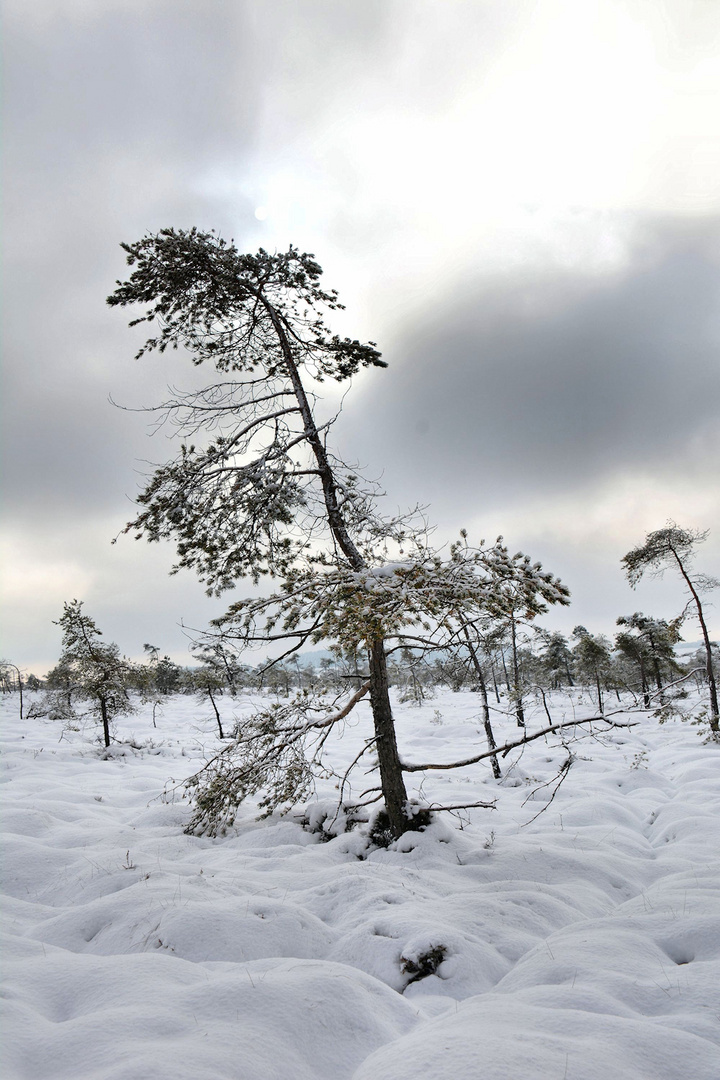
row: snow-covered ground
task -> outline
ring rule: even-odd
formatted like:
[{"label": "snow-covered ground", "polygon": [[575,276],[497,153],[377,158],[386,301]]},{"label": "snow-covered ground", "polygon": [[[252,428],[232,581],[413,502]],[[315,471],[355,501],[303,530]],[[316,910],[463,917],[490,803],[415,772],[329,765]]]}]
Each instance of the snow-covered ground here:
[{"label": "snow-covered ground", "polygon": [[[56,722],[18,720],[16,699],[2,701],[4,868],[4,1080],[566,1080],[717,1080],[720,1075],[720,745],[707,743],[704,727],[641,716],[639,726],[595,733],[571,744],[575,760],[553,799],[557,775],[568,754],[556,737],[537,741],[503,761],[505,776],[497,783],[484,762],[458,772],[427,774],[423,797],[447,803],[497,800],[497,808],[443,816],[423,833],[410,833],[390,849],[367,851],[357,831],[323,843],[291,817],[256,821],[253,805],[243,806],[237,825],[219,840],[184,835],[188,802],[160,798],[169,781],[183,780],[217,744],[208,712],[191,699],[168,700],[152,728],[150,709],[119,721],[119,736],[135,742],[103,760],[92,729],[64,732]],[[442,693],[419,708],[397,707],[400,750],[407,761],[452,760],[483,748],[474,695]],[[333,752],[339,768],[356,754],[370,717],[364,703]],[[411,983],[413,965],[430,952],[442,959],[436,973]],[[496,720],[500,739],[518,735],[510,720]],[[336,780],[319,782],[320,798],[333,799]],[[556,696],[552,708],[558,718],[572,706]],[[545,716],[535,711],[529,724],[540,727]],[[356,793],[374,780],[360,775]]]}]

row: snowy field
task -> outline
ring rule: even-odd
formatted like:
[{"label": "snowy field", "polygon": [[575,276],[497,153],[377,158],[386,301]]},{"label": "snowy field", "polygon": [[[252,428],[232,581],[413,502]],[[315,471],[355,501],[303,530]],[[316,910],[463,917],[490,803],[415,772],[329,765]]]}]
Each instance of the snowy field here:
[{"label": "snowy field", "polygon": [[[505,776],[495,782],[486,761],[458,772],[427,774],[423,798],[448,803],[497,800],[497,809],[445,815],[423,833],[410,833],[390,849],[369,851],[357,830],[323,843],[292,817],[255,821],[254,805],[244,806],[235,828],[217,840],[184,835],[188,802],[162,798],[163,789],[191,774],[218,744],[207,709],[188,698],[169,699],[152,725],[149,707],[117,723],[122,744],[103,760],[93,727],[72,732],[46,720],[19,721],[16,698],[2,701],[4,870],[4,1080],[532,1080],[719,1080],[720,1069],[720,745],[706,743],[705,727],[635,716],[639,726],[593,733],[569,744],[575,760],[553,799],[557,775],[568,754],[554,735],[503,760]],[[484,749],[475,696],[442,692],[421,707],[397,706],[399,744],[406,761],[448,761]],[[365,703],[333,751],[338,770],[355,755],[370,721]],[[551,705],[554,715],[588,715],[589,707],[556,695]],[[412,982],[422,955],[440,960],[436,973]],[[249,700],[223,700],[224,718],[249,707]],[[518,735],[511,721],[496,719],[499,741]],[[337,796],[333,777],[318,782],[321,800]],[[544,715],[535,710],[528,726],[543,726]],[[360,775],[354,794],[375,781]]]}]

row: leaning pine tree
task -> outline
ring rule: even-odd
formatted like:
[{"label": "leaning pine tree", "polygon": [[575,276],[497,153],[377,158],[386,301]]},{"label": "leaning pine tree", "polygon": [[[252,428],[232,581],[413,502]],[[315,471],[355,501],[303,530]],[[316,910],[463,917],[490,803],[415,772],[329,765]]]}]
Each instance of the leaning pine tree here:
[{"label": "leaning pine tree", "polygon": [[713,661],[713,651],[700,594],[720,587],[720,581],[708,575],[694,571],[692,567],[698,544],[704,542],[709,532],[682,528],[673,521],[668,521],[665,527],[647,534],[644,543],[628,552],[621,561],[630,584],[635,587],[646,572],[660,578],[668,568],[679,573],[690,595],[684,614],[674,622],[679,625],[688,610],[694,608],[704,642],[706,661],[706,672],[709,695],[709,717],[711,730],[715,736],[720,735],[720,707]]},{"label": "leaning pine tree", "polygon": [[[366,366],[386,367],[375,345],[333,335],[325,324],[324,311],[341,309],[336,292],[319,288],[321,269],[312,256],[291,247],[286,253],[246,255],[213,234],[168,229],[124,247],[133,274],[108,298],[109,305],[147,304],[148,310],[131,324],[153,322],[159,330],[138,353],[184,347],[196,365],[207,362],[229,377],[163,406],[185,432],[212,433],[201,446],[183,442],[179,458],[157,469],[138,501],[143,509],[127,528],[153,541],[169,537],[176,540],[179,566],[195,570],[211,592],[219,594],[243,577],[258,582],[263,575],[289,581],[314,559],[335,562],[360,575],[368,569],[375,531],[389,531],[373,519],[368,493],[326,447],[328,425],[318,423],[309,385],[329,378],[341,383]],[[390,703],[381,623],[369,624],[365,643],[369,659],[370,693],[383,798],[394,833],[401,835],[406,825],[407,795],[400,766]]]},{"label": "leaning pine tree", "polygon": [[[156,409],[161,418],[175,423],[183,439],[178,457],[156,469],[138,500],[141,510],[126,528],[138,538],[175,540],[178,557],[176,568],[194,569],[212,594],[220,594],[242,579],[276,581],[272,594],[238,600],[217,623],[223,642],[242,646],[281,642],[289,655],[308,642],[330,641],[353,652],[362,647],[368,659],[368,680],[331,716],[324,705],[304,698],[261,712],[246,722],[233,745],[224,749],[199,782],[193,828],[216,832],[246,795],[264,789],[267,810],[292,805],[310,788],[312,768],[329,732],[369,692],[374,731],[365,748],[376,754],[389,837],[396,837],[415,825],[402,773],[415,770],[400,761],[388,688],[386,642],[419,625],[428,633],[465,613],[469,618],[485,607],[497,586],[492,547],[443,561],[427,548],[423,525],[403,518],[386,519],[377,512],[377,491],[333,455],[326,442],[333,420],[319,420],[314,388],[326,378],[342,383],[363,368],[386,366],[374,344],[336,336],[327,327],[324,314],[341,308],[336,292],[320,289],[321,270],[312,256],[291,247],[286,253],[246,255],[210,232],[165,230],[124,247],[132,272],[107,300],[112,305],[146,304],[146,312],[131,324],[154,323],[158,330],[138,353],[184,347],[195,365],[210,363],[222,376],[201,389],[176,396]],[[542,576],[540,569],[515,562],[512,572]],[[550,602],[564,602],[566,592],[560,585]],[[315,738],[315,756],[307,757],[308,738]]]}]

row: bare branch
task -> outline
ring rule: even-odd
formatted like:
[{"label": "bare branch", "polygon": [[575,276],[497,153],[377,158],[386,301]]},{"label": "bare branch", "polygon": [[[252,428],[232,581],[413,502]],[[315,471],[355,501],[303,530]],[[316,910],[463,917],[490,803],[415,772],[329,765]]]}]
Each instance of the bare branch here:
[{"label": "bare branch", "polygon": [[[548,786],[557,778],[558,782],[549,800],[529,821],[524,823],[521,827],[525,827],[533,822],[547,810],[553,801],[559,790],[562,784],[567,777],[571,767],[575,760],[574,754],[569,753],[567,758],[561,767],[557,775],[545,784],[541,785],[528,795],[528,799],[543,787]],[[522,805],[525,805],[526,799]]]},{"label": "bare branch", "polygon": [[[606,716],[599,715],[577,720],[573,720],[549,726],[531,734],[525,734],[523,738],[463,760],[449,763],[402,764],[403,772],[417,772],[427,770],[450,770],[474,764],[479,761],[497,754],[506,756],[510,751],[553,732],[588,723],[601,722],[612,728],[628,728],[636,725],[640,722],[618,723],[608,720]],[[616,710],[617,714],[626,710]]]},{"label": "bare branch", "polygon": [[435,812],[454,811],[473,808],[497,809],[497,800],[490,802],[484,802],[480,801],[476,802],[461,804],[441,805],[436,803],[432,803],[428,805],[427,809]]}]

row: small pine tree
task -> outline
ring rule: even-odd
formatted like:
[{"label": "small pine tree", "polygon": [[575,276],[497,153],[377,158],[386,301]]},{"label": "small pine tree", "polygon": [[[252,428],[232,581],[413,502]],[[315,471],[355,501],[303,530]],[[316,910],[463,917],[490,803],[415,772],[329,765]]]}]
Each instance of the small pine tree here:
[{"label": "small pine tree", "polygon": [[535,632],[541,643],[540,662],[545,675],[549,677],[553,690],[561,686],[564,679],[570,687],[575,686],[572,674],[572,653],[564,636],[558,632],[550,632],[537,627]]},{"label": "small pine tree", "polygon": [[635,663],[639,672],[644,700],[647,707],[650,698],[648,680],[651,675],[654,679],[660,703],[664,703],[663,673],[673,673],[679,670],[673,648],[681,639],[679,631],[679,619],[670,622],[654,619],[638,611],[629,616],[622,616],[617,619],[617,625],[627,627],[626,631],[620,632],[616,637],[616,647],[631,663]]},{"label": "small pine tree", "polygon": [[603,693],[603,684],[610,672],[612,663],[610,644],[603,635],[593,635],[583,626],[579,625],[574,628],[572,635],[576,642],[573,652],[578,671],[581,675],[595,683],[599,711],[602,715],[604,710]]},{"label": "small pine tree", "polygon": [[128,690],[133,667],[121,656],[117,644],[101,642],[102,633],[97,627],[93,619],[82,613],[82,601],[75,600],[65,604],[63,614],[56,624],[63,628],[62,653],[57,667],[67,675],[68,682],[62,692],[68,695],[70,684],[76,697],[89,702],[91,711],[102,723],[104,746],[110,746],[110,727],[114,717],[134,711]]},{"label": "small pine tree", "polygon": [[647,535],[644,544],[628,552],[621,561],[631,586],[635,587],[646,572],[653,576],[662,577],[666,569],[674,569],[680,574],[690,594],[689,608],[694,607],[701,630],[705,647],[705,658],[709,697],[711,730],[717,735],[720,731],[720,711],[716,679],[713,662],[713,652],[700,595],[720,586],[720,581],[702,573],[691,572],[697,545],[707,539],[708,531],[683,529],[671,520],[666,526]]}]

